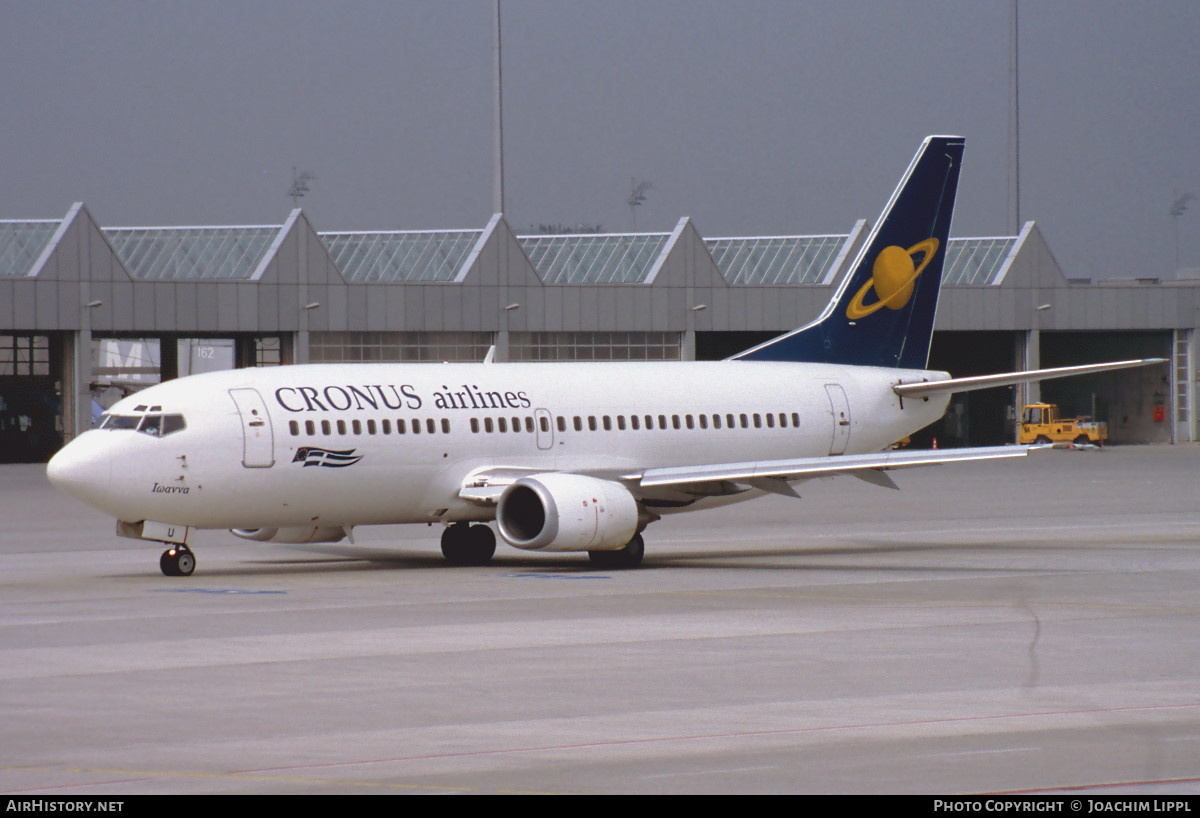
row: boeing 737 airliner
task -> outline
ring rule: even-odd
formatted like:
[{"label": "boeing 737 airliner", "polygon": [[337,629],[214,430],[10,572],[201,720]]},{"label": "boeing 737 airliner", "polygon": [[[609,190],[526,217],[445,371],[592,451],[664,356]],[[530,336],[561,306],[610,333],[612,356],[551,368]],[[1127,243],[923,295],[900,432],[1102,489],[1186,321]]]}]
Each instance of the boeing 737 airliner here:
[{"label": "boeing 737 airliner", "polygon": [[227,528],[245,539],[285,543],[337,542],[364,524],[442,523],[441,550],[452,564],[485,564],[496,550],[492,520],[504,541],[520,549],[587,552],[595,565],[608,568],[637,566],[643,558],[642,530],[662,516],[776,493],[795,496],[795,481],[844,473],[894,489],[885,469],[1025,455],[1030,448],[1013,446],[935,451],[889,451],[889,445],[941,418],[952,392],[1145,364],[1146,360],[952,380],[947,373],[925,370],[963,149],[962,138],[937,136],[925,139],[848,274],[817,321],[722,362],[306,365],[215,372],[161,383],[120,401],[51,460],[47,473],[56,487],[117,518],[118,533],[168,544],[159,564],[165,575],[191,575],[196,559],[186,543],[193,528]]}]

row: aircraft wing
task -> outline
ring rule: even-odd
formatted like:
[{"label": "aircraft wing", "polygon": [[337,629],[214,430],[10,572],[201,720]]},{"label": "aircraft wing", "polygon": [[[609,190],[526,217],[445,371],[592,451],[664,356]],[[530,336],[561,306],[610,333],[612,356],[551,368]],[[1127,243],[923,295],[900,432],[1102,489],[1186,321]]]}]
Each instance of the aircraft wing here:
[{"label": "aircraft wing", "polygon": [[1021,457],[1042,446],[998,446],[941,450],[890,451],[868,454],[798,458],[794,459],[648,469],[639,474],[625,477],[644,488],[669,487],[685,490],[687,486],[722,482],[743,483],[762,490],[795,496],[787,481],[848,474],[884,487],[898,488],[882,470],[949,463]]},{"label": "aircraft wing", "polygon": [[[935,450],[896,450],[878,453],[646,469],[641,472],[618,474],[608,471],[586,473],[626,483],[644,490],[666,489],[686,495],[713,495],[739,493],[747,487],[798,498],[789,481],[841,475],[850,475],[879,486],[895,489],[899,488],[883,471],[887,470],[939,464],[1022,457],[1034,449],[1049,448],[1043,445],[1019,446],[1004,446]],[[460,497],[482,505],[495,505],[506,488],[520,477],[540,471],[536,469],[514,468],[484,469],[474,474],[458,493]]]}]

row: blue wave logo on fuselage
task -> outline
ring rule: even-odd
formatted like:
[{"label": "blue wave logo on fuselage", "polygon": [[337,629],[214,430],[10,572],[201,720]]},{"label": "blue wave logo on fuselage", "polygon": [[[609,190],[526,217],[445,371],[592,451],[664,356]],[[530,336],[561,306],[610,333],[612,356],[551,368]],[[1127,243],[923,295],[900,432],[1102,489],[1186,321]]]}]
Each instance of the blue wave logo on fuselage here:
[{"label": "blue wave logo on fuselage", "polygon": [[351,466],[360,461],[363,456],[355,454],[356,449],[342,450],[329,450],[317,447],[302,447],[297,449],[293,462],[302,462],[305,468],[312,466],[339,468]]}]

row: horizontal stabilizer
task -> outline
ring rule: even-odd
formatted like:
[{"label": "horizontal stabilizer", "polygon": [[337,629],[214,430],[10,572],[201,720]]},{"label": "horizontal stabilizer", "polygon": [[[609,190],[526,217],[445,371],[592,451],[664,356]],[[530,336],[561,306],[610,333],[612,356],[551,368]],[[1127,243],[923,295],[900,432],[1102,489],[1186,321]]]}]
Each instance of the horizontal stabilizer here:
[{"label": "horizontal stabilizer", "polygon": [[[643,487],[676,486],[717,481],[731,481],[754,485],[765,478],[777,478],[789,480],[858,473],[867,470],[890,469],[991,459],[1022,457],[1041,446],[998,446],[942,450],[892,451],[868,454],[801,458],[797,459],[649,469],[638,476],[629,476]],[[868,478],[868,482],[882,483]]]},{"label": "horizontal stabilizer", "polygon": [[893,387],[893,391],[902,397],[925,397],[938,394],[965,392],[994,387],[1012,385],[1069,376],[1096,373],[1164,363],[1166,358],[1149,358],[1105,363],[1034,370],[1001,374],[899,384]]}]

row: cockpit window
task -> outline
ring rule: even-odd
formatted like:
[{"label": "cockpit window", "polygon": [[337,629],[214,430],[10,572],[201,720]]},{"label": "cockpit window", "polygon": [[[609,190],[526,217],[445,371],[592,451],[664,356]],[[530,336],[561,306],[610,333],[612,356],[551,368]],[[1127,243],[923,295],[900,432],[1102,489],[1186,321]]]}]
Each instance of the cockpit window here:
[{"label": "cockpit window", "polygon": [[109,430],[136,429],[141,418],[137,416],[114,415],[105,413],[101,418],[101,422],[99,428]]},{"label": "cockpit window", "polygon": [[142,420],[138,427],[138,431],[153,436],[161,436],[162,420],[162,415],[146,415]]},{"label": "cockpit window", "polygon": [[154,437],[161,437],[186,429],[186,422],[182,414],[124,415],[105,414],[100,417],[100,423],[98,428],[111,431],[122,430],[135,430]]}]

